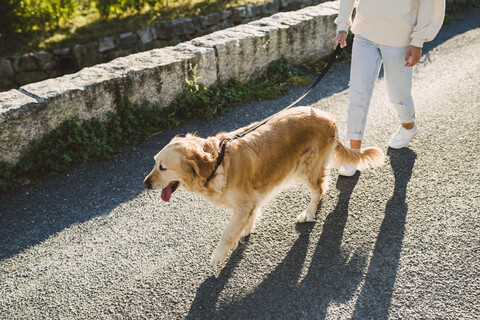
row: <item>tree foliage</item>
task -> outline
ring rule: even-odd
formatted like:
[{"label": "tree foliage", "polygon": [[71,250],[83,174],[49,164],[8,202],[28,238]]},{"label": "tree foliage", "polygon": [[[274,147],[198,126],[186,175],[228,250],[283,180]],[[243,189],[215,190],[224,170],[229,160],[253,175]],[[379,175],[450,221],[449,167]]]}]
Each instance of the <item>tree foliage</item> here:
[{"label": "tree foliage", "polygon": [[0,39],[8,39],[13,37],[17,34],[30,31],[45,31],[58,28],[62,25],[68,24],[71,18],[76,15],[80,15],[84,12],[90,10],[96,10],[102,19],[107,19],[111,13],[120,14],[129,10],[140,11],[147,6],[153,7],[158,4],[162,5],[165,0],[85,0],[81,1],[69,0],[0,0]]}]

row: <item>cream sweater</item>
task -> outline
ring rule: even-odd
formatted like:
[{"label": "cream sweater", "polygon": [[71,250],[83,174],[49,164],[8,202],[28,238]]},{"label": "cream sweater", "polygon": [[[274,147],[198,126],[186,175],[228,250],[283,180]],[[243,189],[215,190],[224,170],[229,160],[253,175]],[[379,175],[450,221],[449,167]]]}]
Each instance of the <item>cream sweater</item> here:
[{"label": "cream sweater", "polygon": [[395,47],[413,46],[422,47],[424,42],[433,40],[442,26],[445,10],[445,0],[358,0],[356,15],[352,26],[352,16],[355,0],[340,0],[339,14],[335,21],[337,25],[337,32],[342,31],[348,31],[351,25],[353,34],[362,36],[375,43]]}]

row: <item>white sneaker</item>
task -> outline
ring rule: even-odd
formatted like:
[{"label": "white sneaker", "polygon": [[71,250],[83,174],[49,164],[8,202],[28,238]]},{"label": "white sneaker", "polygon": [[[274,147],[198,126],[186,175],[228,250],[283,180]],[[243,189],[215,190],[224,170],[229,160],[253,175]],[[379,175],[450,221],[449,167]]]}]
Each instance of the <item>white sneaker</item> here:
[{"label": "white sneaker", "polygon": [[408,145],[411,140],[412,140],[419,131],[415,123],[413,128],[409,130],[405,129],[402,125],[397,130],[392,136],[389,142],[388,143],[388,147],[395,149],[399,149],[404,147]]},{"label": "white sneaker", "polygon": [[338,171],[339,175],[349,177],[353,176],[356,173],[357,169],[355,166],[351,165],[347,165],[345,166],[341,166],[339,170]]}]

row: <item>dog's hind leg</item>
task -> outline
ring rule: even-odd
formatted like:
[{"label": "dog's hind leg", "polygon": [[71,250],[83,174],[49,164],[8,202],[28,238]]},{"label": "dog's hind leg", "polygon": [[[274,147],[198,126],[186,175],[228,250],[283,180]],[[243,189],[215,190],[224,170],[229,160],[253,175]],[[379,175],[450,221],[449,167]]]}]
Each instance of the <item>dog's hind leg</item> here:
[{"label": "dog's hind leg", "polygon": [[250,226],[251,219],[255,220],[255,208],[246,209],[240,209],[234,210],[233,214],[227,226],[224,230],[222,234],[221,238],[213,254],[211,260],[211,265],[214,266],[222,262],[226,257],[229,251],[236,248],[244,230],[248,227],[253,227],[254,220]]},{"label": "dog's hind leg", "polygon": [[328,188],[329,180],[329,174],[328,169],[323,166],[318,172],[313,172],[310,176],[306,177],[306,184],[310,191],[311,195],[311,199],[307,209],[297,216],[296,221],[300,223],[306,222],[310,222],[315,221],[315,216],[317,209],[319,203],[323,195]]},{"label": "dog's hind leg", "polygon": [[261,215],[261,213],[259,208],[255,208],[257,209],[254,209],[253,214],[249,216],[248,222],[246,226],[243,230],[241,236],[242,238],[247,236],[251,234],[255,227],[256,223],[260,217]]}]

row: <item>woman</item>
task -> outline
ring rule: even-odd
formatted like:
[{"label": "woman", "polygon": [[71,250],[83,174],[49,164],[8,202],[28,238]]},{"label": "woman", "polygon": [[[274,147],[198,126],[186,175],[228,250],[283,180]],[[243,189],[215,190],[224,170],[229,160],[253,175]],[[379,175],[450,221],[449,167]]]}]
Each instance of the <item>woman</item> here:
[{"label": "woman", "polygon": [[[339,44],[345,48],[347,35],[350,26],[355,36],[353,46],[351,68],[349,100],[347,124],[347,137],[350,141],[351,148],[360,150],[366,124],[368,111],[375,83],[378,77],[380,69],[383,62],[387,89],[389,99],[396,109],[401,124],[388,143],[389,148],[399,149],[405,147],[418,132],[415,122],[416,117],[414,101],[411,93],[412,85],[413,67],[420,59],[424,42],[433,40],[442,26],[445,9],[445,0],[358,0],[355,18],[352,25],[352,16],[355,0],[340,0],[340,7],[338,16],[335,22],[337,26],[337,35],[333,41],[335,47]],[[350,176],[355,175],[356,167],[342,167],[339,171],[339,175]]]}]

